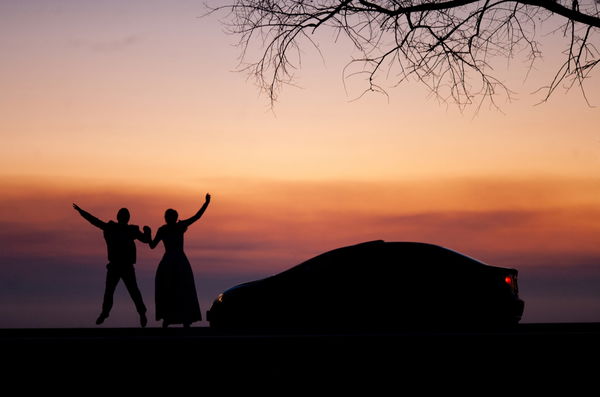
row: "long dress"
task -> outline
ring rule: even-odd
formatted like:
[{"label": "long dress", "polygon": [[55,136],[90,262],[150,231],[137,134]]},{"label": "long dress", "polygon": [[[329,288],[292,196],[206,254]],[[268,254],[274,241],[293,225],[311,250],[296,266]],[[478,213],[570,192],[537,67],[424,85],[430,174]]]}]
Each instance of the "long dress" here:
[{"label": "long dress", "polygon": [[183,235],[187,229],[186,225],[179,222],[172,225],[164,225],[159,228],[157,235],[163,241],[165,252],[157,269],[155,281],[155,295],[156,321],[164,320],[167,324],[189,324],[193,322],[202,320],[200,308],[198,301],[192,268],[183,250]]}]

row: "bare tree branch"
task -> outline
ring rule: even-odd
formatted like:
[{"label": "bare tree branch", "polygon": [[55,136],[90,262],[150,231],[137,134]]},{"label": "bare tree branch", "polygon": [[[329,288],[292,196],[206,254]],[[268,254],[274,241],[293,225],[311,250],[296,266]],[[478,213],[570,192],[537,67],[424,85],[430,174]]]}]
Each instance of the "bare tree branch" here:
[{"label": "bare tree branch", "polygon": [[[476,103],[479,108],[485,101],[496,108],[496,96],[511,98],[512,92],[494,73],[493,58],[510,59],[517,54],[525,54],[530,63],[530,70],[542,54],[537,36],[541,28],[562,19],[563,35],[569,43],[564,52],[565,59],[548,85],[540,88],[543,103],[562,85],[567,90],[577,85],[586,99],[584,84],[600,60],[600,54],[592,40],[600,28],[599,0],[232,0],[231,4],[212,8],[210,13],[227,12],[224,20],[229,32],[238,37],[241,50],[241,68],[254,76],[259,86],[274,103],[282,86],[293,82],[295,72],[301,65],[301,49],[308,43],[318,49],[314,36],[316,30],[333,29],[336,38],[347,37],[360,55],[350,60],[343,73],[346,80],[365,75],[366,86],[361,96],[368,92],[385,92],[380,81],[391,81],[394,87],[411,79],[420,82],[440,101],[454,103],[461,108]],[[259,49],[261,54],[256,58],[249,57],[251,47]]]}]

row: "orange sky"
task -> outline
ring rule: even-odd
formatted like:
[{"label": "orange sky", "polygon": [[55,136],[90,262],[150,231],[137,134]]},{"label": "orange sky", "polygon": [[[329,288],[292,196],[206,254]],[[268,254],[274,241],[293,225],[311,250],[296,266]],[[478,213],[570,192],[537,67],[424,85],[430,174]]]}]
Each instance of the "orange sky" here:
[{"label": "orange sky", "polygon": [[[204,11],[197,1],[155,2],[28,1],[0,3],[0,50],[4,55],[0,70],[0,187],[0,220],[5,227],[6,255],[102,257],[104,249],[97,235],[75,216],[69,204],[74,201],[106,220],[121,206],[129,206],[135,222],[160,227],[163,209],[170,207],[191,215],[201,203],[204,193],[210,191],[215,199],[202,224],[188,234],[186,245],[197,271],[267,274],[335,246],[371,239],[424,240],[441,243],[501,265],[530,267],[544,264],[554,254],[557,264],[570,265],[567,259],[600,257],[596,242],[600,217],[600,134],[600,110],[588,106],[575,88],[568,95],[558,91],[548,103],[535,106],[540,97],[529,94],[544,83],[559,64],[553,40],[543,41],[548,54],[526,81],[522,60],[514,59],[509,70],[498,70],[517,93],[514,103],[500,102],[502,112],[483,107],[478,114],[438,104],[418,84],[410,83],[389,90],[390,96],[369,95],[352,102],[361,86],[349,84],[347,95],[340,74],[350,57],[346,43],[323,42],[324,61],[308,49],[297,79],[301,88],[286,87],[273,110],[246,75],[234,72],[239,52],[216,18],[198,18]],[[600,107],[600,84],[595,76],[587,84],[589,102]],[[140,254],[150,262],[158,261],[160,251]],[[208,258],[218,264],[219,269],[206,265]]]},{"label": "orange sky", "polygon": [[[499,102],[505,114],[484,108],[473,118],[473,108],[462,114],[455,108],[436,104],[421,86],[411,83],[389,90],[390,98],[373,94],[353,103],[353,84],[346,96],[340,72],[350,57],[348,45],[331,43],[323,34],[324,61],[308,48],[302,69],[298,73],[299,88],[287,87],[273,112],[268,109],[268,102],[244,74],[234,72],[238,50],[231,45],[235,38],[225,35],[216,18],[197,18],[203,11],[195,2],[157,2],[141,9],[130,4],[67,1],[53,5],[35,1],[26,6],[3,4],[0,48],[11,55],[3,60],[0,81],[4,94],[0,96],[2,146],[0,154],[0,172],[4,175],[31,175],[105,179],[150,183],[176,180],[183,183],[196,178],[240,177],[315,180],[362,180],[480,176],[532,176],[541,175],[594,176],[600,162],[600,139],[596,127],[600,118],[597,108],[588,108],[577,89],[566,95],[559,91],[548,104],[533,106],[540,98],[529,93],[547,82],[546,78],[557,64],[551,41],[544,41],[548,57],[523,85],[526,70],[518,58],[513,61],[511,69],[497,71],[518,94],[515,103]],[[600,104],[600,85],[590,79],[587,92],[592,104]]]},{"label": "orange sky", "polygon": [[[155,230],[164,223],[162,215],[166,208],[176,208],[183,217],[191,216],[202,204],[204,191],[211,191],[213,202],[202,224],[188,233],[187,241],[188,253],[193,257],[216,256],[220,264],[215,268],[201,259],[197,265],[202,272],[222,272],[232,271],[273,273],[328,248],[374,239],[428,241],[464,251],[485,261],[504,266],[564,265],[568,255],[600,255],[596,237],[600,231],[600,179],[547,178],[543,179],[517,178],[509,179],[457,178],[407,181],[292,181],[247,179],[229,180],[199,180],[196,186],[174,185],[143,186],[55,180],[52,184],[45,181],[3,179],[2,184],[10,194],[3,196],[0,214],[5,226],[3,241],[9,242],[7,252],[43,257],[49,255],[67,256],[104,257],[104,246],[98,233],[79,218],[71,207],[72,201],[104,220],[114,219],[117,209],[126,206],[132,211],[132,223],[151,226]],[[558,255],[554,263],[543,263],[552,254]],[[526,261],[517,259],[520,254],[529,257]],[[20,242],[21,233],[30,237]],[[161,254],[152,254],[155,262]]]}]

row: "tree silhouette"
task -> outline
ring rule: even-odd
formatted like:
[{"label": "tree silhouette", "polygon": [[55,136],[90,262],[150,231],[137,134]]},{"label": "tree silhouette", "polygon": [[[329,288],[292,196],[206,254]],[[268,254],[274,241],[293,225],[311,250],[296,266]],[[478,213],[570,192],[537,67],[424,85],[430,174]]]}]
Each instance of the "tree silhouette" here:
[{"label": "tree silhouette", "polygon": [[[475,102],[479,106],[487,100],[495,107],[497,95],[511,98],[512,91],[494,74],[492,62],[494,58],[512,58],[517,52],[528,59],[530,70],[542,54],[539,38],[542,28],[550,29],[554,34],[565,38],[564,59],[548,83],[537,91],[543,103],[559,88],[579,87],[585,98],[584,83],[600,60],[598,49],[593,44],[593,35],[600,27],[599,0],[232,0],[230,4],[212,8],[210,12],[227,11],[224,23],[229,33],[238,36],[243,70],[255,77],[259,86],[268,96],[273,105],[282,86],[293,82],[295,70],[300,67],[301,47],[307,44],[319,47],[314,38],[316,31],[332,28],[337,38],[346,36],[361,55],[353,58],[344,69],[344,79],[364,75],[366,85],[363,92],[385,92],[380,81],[392,79],[393,86],[413,79],[425,85],[439,100],[456,104],[462,108]],[[251,50],[256,44],[260,49],[259,55],[251,60]]]}]

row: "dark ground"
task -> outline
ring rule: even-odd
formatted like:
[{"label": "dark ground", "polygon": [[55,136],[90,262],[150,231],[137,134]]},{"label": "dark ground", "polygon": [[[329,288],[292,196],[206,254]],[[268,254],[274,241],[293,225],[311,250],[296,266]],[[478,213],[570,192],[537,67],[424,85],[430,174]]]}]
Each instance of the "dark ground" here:
[{"label": "dark ground", "polygon": [[524,324],[508,329],[352,333],[278,332],[218,332],[209,328],[133,329],[88,328],[84,329],[0,329],[0,345],[2,361],[2,385],[16,387],[20,394],[42,393],[84,394],[113,392],[117,394],[156,395],[168,390],[168,394],[220,395],[235,391],[274,391],[278,394],[345,395],[350,392],[360,395],[442,395],[459,392],[477,395],[502,394],[517,395],[567,392],[569,396],[597,394],[600,381],[600,323],[580,324]]}]

